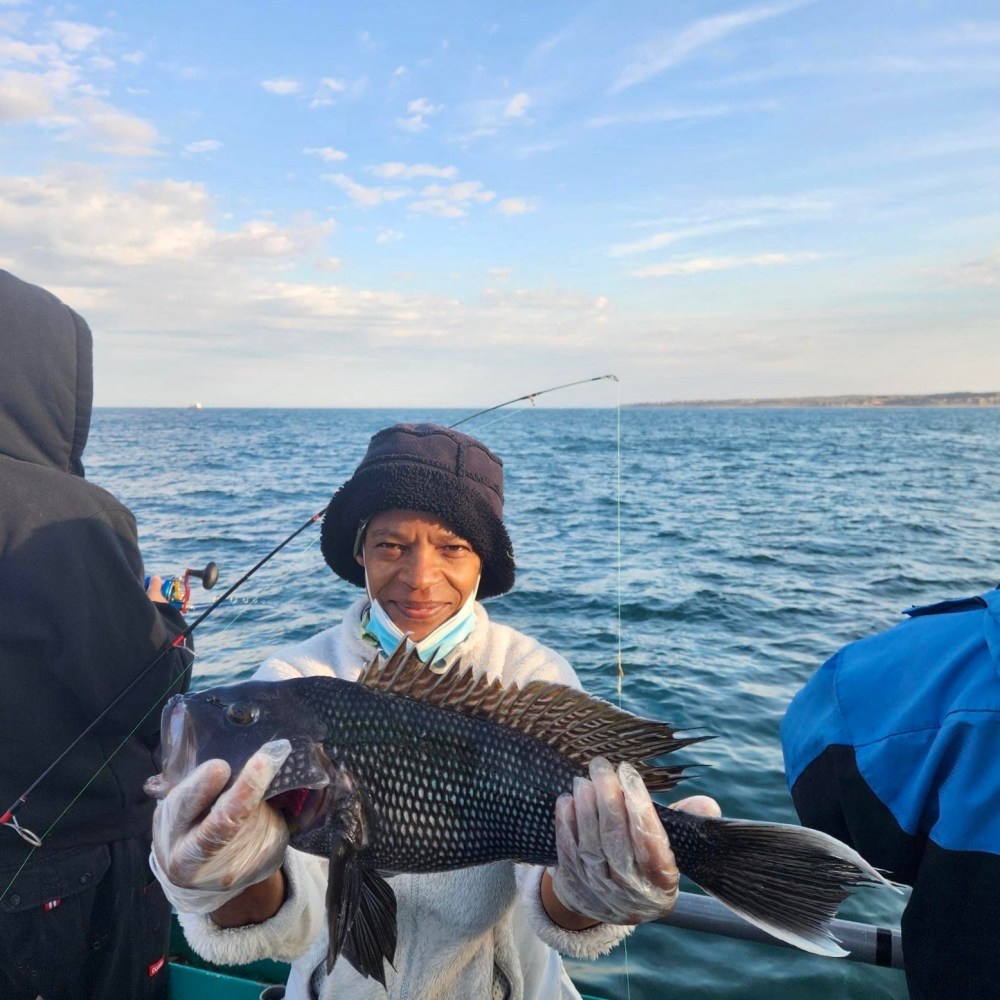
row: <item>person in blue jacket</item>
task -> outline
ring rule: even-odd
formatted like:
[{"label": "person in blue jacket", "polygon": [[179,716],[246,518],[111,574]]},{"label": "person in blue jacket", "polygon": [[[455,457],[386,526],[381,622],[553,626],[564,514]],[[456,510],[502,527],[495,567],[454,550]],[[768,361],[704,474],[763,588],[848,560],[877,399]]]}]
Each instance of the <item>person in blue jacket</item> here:
[{"label": "person in blue jacket", "polygon": [[949,998],[996,1000],[1000,995],[1000,965],[994,951],[1000,939],[1000,589],[978,596],[910,609],[907,620],[887,631],[847,645],[828,660],[793,700],[781,725],[786,772],[794,804],[803,823],[844,840],[893,880],[913,886],[901,925],[907,985],[914,1000]]}]

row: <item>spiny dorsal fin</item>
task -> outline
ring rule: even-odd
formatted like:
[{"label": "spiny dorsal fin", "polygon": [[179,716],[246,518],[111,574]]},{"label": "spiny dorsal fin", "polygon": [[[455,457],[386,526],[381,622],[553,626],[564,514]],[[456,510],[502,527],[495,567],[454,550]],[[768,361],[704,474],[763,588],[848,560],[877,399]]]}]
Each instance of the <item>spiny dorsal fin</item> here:
[{"label": "spiny dorsal fin", "polygon": [[477,679],[459,661],[443,674],[430,670],[412,649],[409,653],[402,642],[383,665],[375,658],[357,680],[370,689],[405,697],[514,728],[545,743],[585,769],[592,757],[605,756],[614,766],[625,760],[635,765],[650,791],[663,791],[673,787],[682,777],[683,766],[656,766],[643,763],[709,737],[679,738],[666,723],[642,719],[572,687],[536,680],[522,687],[504,687],[499,680]]}]

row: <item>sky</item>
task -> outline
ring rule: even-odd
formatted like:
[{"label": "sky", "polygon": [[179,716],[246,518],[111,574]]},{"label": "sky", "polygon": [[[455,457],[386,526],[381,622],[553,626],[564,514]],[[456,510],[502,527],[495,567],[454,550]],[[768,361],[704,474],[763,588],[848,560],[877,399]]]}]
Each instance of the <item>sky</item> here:
[{"label": "sky", "polygon": [[100,405],[480,407],[565,382],[611,373],[619,377],[547,397],[558,405],[600,406],[644,401],[1000,390],[1000,10],[994,0],[777,0],[755,3],[706,0],[365,3],[244,0],[98,3],[0,0],[0,267],[52,290],[87,319],[95,337],[95,402]]}]

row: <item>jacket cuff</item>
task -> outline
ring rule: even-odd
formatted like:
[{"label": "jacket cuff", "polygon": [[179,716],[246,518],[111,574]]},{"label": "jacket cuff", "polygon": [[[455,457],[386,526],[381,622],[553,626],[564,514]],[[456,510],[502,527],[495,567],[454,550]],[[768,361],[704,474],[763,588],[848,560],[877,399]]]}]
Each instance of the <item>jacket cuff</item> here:
[{"label": "jacket cuff", "polygon": [[542,941],[559,952],[573,958],[582,959],[594,959],[609,952],[635,929],[632,925],[599,924],[586,930],[576,931],[565,929],[554,923],[545,911],[541,901],[541,883],[544,867],[531,867],[517,866],[517,875],[522,905],[532,928]]},{"label": "jacket cuff", "polygon": [[275,915],[262,923],[229,928],[218,927],[208,914],[179,913],[178,918],[190,946],[202,958],[219,965],[239,965],[266,958],[287,962],[295,961],[321,931],[326,906],[310,905],[310,901],[325,900],[326,862],[289,848],[286,854],[282,869],[286,882],[286,899]]}]

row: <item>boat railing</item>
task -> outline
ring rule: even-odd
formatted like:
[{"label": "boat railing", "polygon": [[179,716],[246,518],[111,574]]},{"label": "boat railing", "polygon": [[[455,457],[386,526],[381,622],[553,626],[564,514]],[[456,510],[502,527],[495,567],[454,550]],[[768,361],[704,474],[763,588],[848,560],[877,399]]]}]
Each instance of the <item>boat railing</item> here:
[{"label": "boat railing", "polygon": [[[728,909],[714,898],[690,892],[680,892],[676,909],[656,922],[666,925],[779,946],[794,947],[751,924]],[[830,926],[831,933],[848,953],[847,960],[898,969],[903,969],[903,956],[899,929],[879,926],[862,922],[834,919]]]}]

